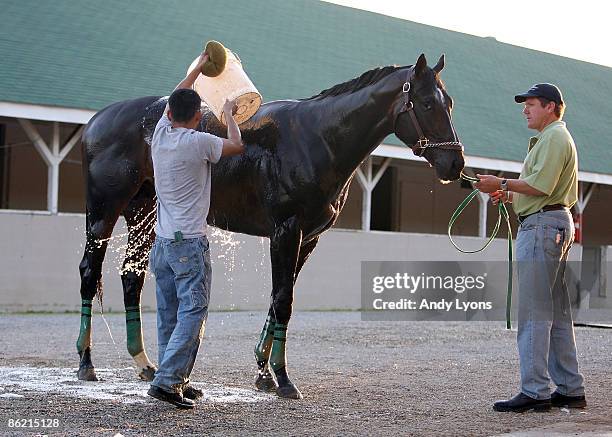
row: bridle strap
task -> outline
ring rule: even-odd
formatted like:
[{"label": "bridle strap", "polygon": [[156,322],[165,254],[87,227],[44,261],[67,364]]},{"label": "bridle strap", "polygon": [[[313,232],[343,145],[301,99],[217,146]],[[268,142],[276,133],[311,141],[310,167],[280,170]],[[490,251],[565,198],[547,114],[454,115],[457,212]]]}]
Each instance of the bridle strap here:
[{"label": "bridle strap", "polygon": [[394,120],[394,131],[396,131],[396,126],[399,116],[405,112],[409,113],[413,125],[418,135],[418,140],[410,147],[416,156],[422,156],[427,148],[436,148],[452,150],[463,150],[463,146],[461,142],[457,141],[453,141],[438,143],[430,143],[428,139],[425,135],[416,116],[413,103],[410,99],[409,93],[411,88],[410,74],[414,69],[408,69],[405,83],[403,84],[402,91],[404,98],[404,102],[400,110]]},{"label": "bridle strap", "polygon": [[407,110],[406,110],[409,114],[412,120],[414,126],[416,130],[419,137],[419,140],[423,139],[427,139],[426,138],[422,130],[415,113],[414,110],[412,103],[411,103]]}]

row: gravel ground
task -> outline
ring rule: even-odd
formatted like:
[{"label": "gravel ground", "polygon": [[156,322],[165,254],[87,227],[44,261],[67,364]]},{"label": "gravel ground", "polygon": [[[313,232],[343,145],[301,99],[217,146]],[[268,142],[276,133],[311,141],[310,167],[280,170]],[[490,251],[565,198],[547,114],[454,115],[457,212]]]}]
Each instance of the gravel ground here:
[{"label": "gravel ground", "polygon": [[[577,328],[576,333],[581,369],[586,378],[589,407],[585,411],[557,409],[547,413],[495,413],[491,408],[493,401],[515,394],[518,384],[518,363],[515,341],[516,332],[504,330],[504,322],[363,322],[355,312],[297,312],[290,325],[288,348],[289,373],[304,395],[304,400],[285,400],[252,391],[256,367],[252,352],[265,318],[264,313],[210,313],[206,336],[191,379],[206,391],[209,400],[200,403],[195,410],[185,412],[144,396],[148,384],[137,381],[125,344],[123,314],[106,315],[116,346],[100,316],[95,316],[93,361],[105,381],[95,383],[76,381],[77,354],[74,347],[80,318],[77,314],[0,315],[0,435],[30,435],[34,432],[21,433],[7,427],[9,419],[59,418],[59,428],[43,430],[46,435],[86,436],[99,435],[107,436],[228,435],[495,435],[612,435],[612,330]],[[144,314],[144,331],[150,357],[155,357],[155,314]]]}]

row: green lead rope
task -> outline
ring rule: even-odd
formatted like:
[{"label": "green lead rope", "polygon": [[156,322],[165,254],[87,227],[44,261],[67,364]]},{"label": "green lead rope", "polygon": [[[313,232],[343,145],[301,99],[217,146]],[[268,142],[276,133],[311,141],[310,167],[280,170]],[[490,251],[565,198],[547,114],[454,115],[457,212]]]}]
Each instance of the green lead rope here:
[{"label": "green lead rope", "polygon": [[[448,227],[448,236],[453,246],[462,253],[475,253],[480,252],[488,247],[497,235],[501,225],[502,216],[506,222],[508,230],[508,278],[506,308],[506,325],[507,329],[511,329],[511,325],[512,285],[512,266],[513,260],[512,237],[512,230],[508,212],[504,203],[500,201],[497,205],[499,214],[497,222],[490,237],[482,248],[475,250],[465,250],[461,248],[456,244],[451,235],[452,228],[455,222],[467,206],[478,194],[479,190],[475,188],[457,208],[452,215]],[[468,176],[461,172],[461,178],[467,181],[474,182],[479,182],[478,178]]]}]

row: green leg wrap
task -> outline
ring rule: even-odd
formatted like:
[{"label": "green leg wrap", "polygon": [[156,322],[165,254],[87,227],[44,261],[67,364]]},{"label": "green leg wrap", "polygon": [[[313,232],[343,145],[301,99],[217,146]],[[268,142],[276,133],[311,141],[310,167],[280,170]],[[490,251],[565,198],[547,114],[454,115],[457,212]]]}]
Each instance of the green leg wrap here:
[{"label": "green leg wrap", "polygon": [[268,315],[260,336],[259,342],[256,346],[254,351],[257,362],[265,366],[269,359],[272,348],[272,344],[274,332],[274,328],[276,323],[275,319]]},{"label": "green leg wrap", "polygon": [[286,337],[287,325],[278,323],[276,323],[274,329],[274,335],[272,345],[272,350],[270,356],[270,365],[273,370],[276,371],[286,366]]},{"label": "green leg wrap", "polygon": [[80,330],[76,345],[77,347],[77,351],[81,354],[87,349],[91,347],[91,328],[92,308],[92,304],[93,300],[83,299],[82,300]]},{"label": "green leg wrap", "polygon": [[127,349],[131,356],[135,356],[144,350],[144,346],[141,319],[141,310],[140,306],[129,306],[125,308],[126,312],[126,321],[127,343]]}]

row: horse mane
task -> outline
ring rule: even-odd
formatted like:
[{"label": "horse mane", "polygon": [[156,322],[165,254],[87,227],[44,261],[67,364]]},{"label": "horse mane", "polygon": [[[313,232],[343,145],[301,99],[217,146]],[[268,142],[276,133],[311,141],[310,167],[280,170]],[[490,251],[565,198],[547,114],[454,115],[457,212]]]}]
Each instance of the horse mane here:
[{"label": "horse mane", "polygon": [[392,66],[378,67],[365,72],[358,77],[324,90],[318,94],[311,97],[299,100],[310,100],[338,95],[350,92],[354,92],[379,81],[390,74],[396,72],[399,68],[405,68],[394,65]]}]

